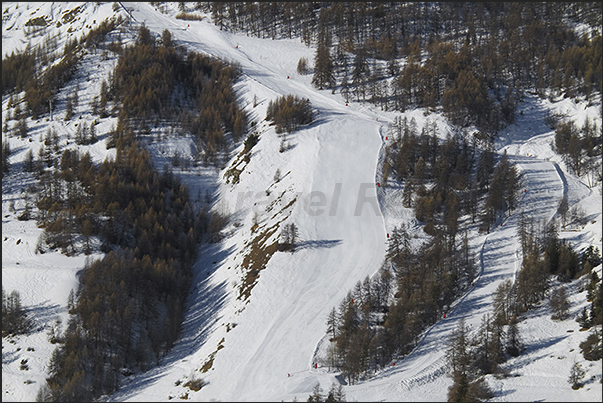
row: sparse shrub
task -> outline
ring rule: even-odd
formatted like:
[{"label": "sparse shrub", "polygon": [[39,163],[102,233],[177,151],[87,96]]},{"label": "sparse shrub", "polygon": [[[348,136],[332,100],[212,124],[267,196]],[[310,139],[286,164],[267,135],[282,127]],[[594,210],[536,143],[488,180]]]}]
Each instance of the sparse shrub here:
[{"label": "sparse shrub", "polygon": [[237,169],[233,167],[234,168],[231,168],[225,172],[224,177],[226,181],[226,183],[232,183],[233,185],[238,183],[240,179],[241,170]]},{"label": "sparse shrub", "polygon": [[186,382],[183,386],[188,388],[194,391],[198,391],[208,383],[201,378],[192,377],[194,378]]},{"label": "sparse shrub", "polygon": [[197,14],[181,12],[175,16],[175,18],[183,20],[193,21],[195,20],[199,21],[203,20],[203,16]]},{"label": "sparse shrub", "polygon": [[47,25],[48,25],[48,23],[44,17],[36,17],[29,20],[25,23],[25,26],[38,26],[43,27]]},{"label": "sparse shrub", "polygon": [[486,401],[495,396],[483,377],[482,376],[469,384],[467,399],[468,397],[468,401]]},{"label": "sparse shrub", "polygon": [[61,343],[63,340],[61,336],[61,328],[62,322],[60,318],[58,318],[48,330],[47,337],[48,335],[48,341],[52,344]]},{"label": "sparse shrub", "polygon": [[208,228],[210,236],[210,242],[218,242],[222,239],[221,230],[227,225],[228,221],[227,217],[217,212],[212,212],[209,219]]},{"label": "sparse shrub", "polygon": [[251,133],[245,140],[244,145],[244,152],[248,152],[249,151],[258,143],[259,139],[259,135],[255,133]]}]

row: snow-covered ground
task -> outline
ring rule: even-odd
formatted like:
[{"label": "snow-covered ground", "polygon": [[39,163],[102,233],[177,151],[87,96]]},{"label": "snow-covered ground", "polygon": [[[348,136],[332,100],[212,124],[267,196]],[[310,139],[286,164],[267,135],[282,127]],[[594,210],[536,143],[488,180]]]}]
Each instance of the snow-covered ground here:
[{"label": "snow-covered ground", "polygon": [[[158,9],[147,3],[123,3],[134,19],[134,25],[143,23],[156,35],[168,28],[174,40],[194,51],[206,53],[240,65],[243,73],[236,88],[241,104],[256,123],[260,138],[237,184],[226,183],[223,175],[242,148],[235,149],[225,170],[198,167],[181,170],[193,196],[209,190],[217,196],[214,208],[233,215],[222,243],[202,246],[181,339],[156,369],[126,378],[122,388],[104,401],[165,401],[176,398],[200,401],[275,401],[306,400],[317,382],[327,391],[338,375],[324,367],[312,368],[323,350],[327,313],[340,302],[356,283],[380,269],[386,248],[386,232],[413,218],[396,200],[397,189],[376,187],[387,125],[397,114],[354,102],[347,106],[340,94],[314,89],[310,75],[299,75],[295,69],[301,56],[313,61],[314,50],[297,39],[268,40],[220,30],[209,22],[176,20],[177,2]],[[344,388],[348,401],[444,401],[452,381],[446,374],[443,360],[447,337],[462,318],[476,330],[484,314],[491,311],[491,296],[501,282],[514,276],[520,266],[517,225],[520,210],[539,221],[554,218],[560,199],[566,194],[571,205],[582,208],[588,218],[587,226],[559,233],[580,251],[592,243],[601,250],[601,184],[592,189],[568,173],[561,159],[550,150],[554,132],[542,122],[547,112],[564,113],[580,126],[587,116],[601,128],[600,98],[591,106],[566,99],[553,102],[528,96],[521,105],[516,123],[502,131],[496,151],[506,151],[521,172],[526,193],[520,196],[520,207],[488,235],[471,232],[470,241],[478,259],[479,275],[471,290],[454,305],[447,316],[429,329],[413,353],[371,379]],[[46,339],[47,328],[59,317],[65,324],[67,293],[77,285],[76,273],[84,264],[84,256],[68,258],[58,253],[35,254],[35,249],[40,232],[34,221],[16,220],[25,205],[20,196],[33,179],[18,172],[3,178],[2,281],[5,291],[19,290],[24,305],[31,310],[38,329],[30,335],[3,340],[2,401],[33,401],[44,379],[53,346]],[[573,318],[588,304],[577,280],[569,286],[572,318],[561,322],[552,321],[547,303],[530,312],[519,329],[528,350],[503,365],[511,375],[505,378],[487,377],[498,401],[601,401],[601,362],[584,361],[577,345],[586,338]],[[289,149],[280,153],[281,139],[264,120],[268,101],[289,93],[309,99],[317,114],[316,122],[286,137]],[[275,252],[247,297],[239,297],[246,259],[253,253],[251,240],[265,234],[264,246],[276,241],[284,224],[295,223],[299,229],[300,247],[294,252]],[[24,36],[16,28],[35,15],[33,3],[25,13],[25,4],[3,3],[3,12],[8,9],[13,17],[3,20],[3,53],[24,47]],[[115,13],[109,3],[44,3],[43,15],[57,15],[83,4],[81,28]],[[176,151],[185,157],[193,154],[194,141],[180,137],[148,145],[159,167]],[[81,90],[92,100],[115,60],[100,61],[91,54],[85,61],[91,79]],[[405,113],[421,127],[428,121],[436,122],[444,138],[448,126],[442,115],[416,110]],[[573,362],[581,362],[587,371],[587,384],[576,392],[567,381]],[[34,152],[48,124],[54,124],[62,138],[75,129],[58,121],[33,123]],[[11,136],[11,161],[17,168],[31,144]],[[208,384],[196,393],[183,386],[187,379],[202,378]],[[100,142],[94,149],[97,162],[109,153]],[[113,120],[101,121],[103,132],[109,131]],[[28,359],[29,370],[19,370],[21,359]],[[81,106],[83,119],[92,119]],[[8,99],[2,99],[4,115]]]}]

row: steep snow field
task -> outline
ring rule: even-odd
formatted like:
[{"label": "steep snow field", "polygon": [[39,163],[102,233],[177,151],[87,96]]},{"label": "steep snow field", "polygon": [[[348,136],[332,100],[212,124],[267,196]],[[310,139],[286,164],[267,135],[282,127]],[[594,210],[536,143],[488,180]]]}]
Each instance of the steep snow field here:
[{"label": "steep snow field", "polygon": [[[399,205],[400,189],[377,187],[387,125],[397,114],[353,102],[348,107],[340,94],[313,88],[310,75],[299,75],[295,69],[300,56],[313,61],[315,51],[298,40],[268,40],[222,31],[209,22],[176,20],[177,3],[169,3],[164,13],[147,3],[123,3],[133,18],[133,25],[143,23],[157,35],[167,28],[179,44],[239,64],[243,74],[235,88],[260,137],[237,184],[227,183],[223,175],[243,148],[239,145],[224,170],[196,167],[180,171],[192,195],[213,193],[216,209],[233,215],[222,243],[202,246],[181,339],[155,370],[125,378],[122,389],[103,401],[165,401],[176,398],[200,401],[305,401],[317,382],[327,391],[338,375],[321,366],[313,368],[324,352],[327,313],[339,303],[358,281],[377,272],[383,262],[389,230],[403,222],[413,223],[413,214]],[[517,122],[502,132],[496,151],[507,152],[522,174],[521,206],[487,235],[470,230],[470,242],[478,260],[479,274],[471,289],[452,308],[447,316],[426,331],[416,350],[370,380],[343,387],[348,401],[444,401],[452,381],[446,374],[444,356],[446,339],[462,317],[474,330],[480,326],[482,315],[491,312],[491,296],[502,281],[513,277],[521,265],[516,229],[520,211],[539,221],[553,219],[562,196],[584,210],[589,222],[585,227],[559,233],[579,250],[592,244],[601,249],[601,183],[592,189],[568,173],[561,159],[550,150],[554,132],[541,122],[548,112],[564,113],[580,126],[587,116],[601,128],[600,99],[592,106],[567,100],[552,102],[528,96],[520,106]],[[25,207],[20,195],[33,179],[17,172],[3,179],[2,278],[4,290],[19,290],[24,306],[30,308],[38,329],[30,335],[3,341],[2,401],[32,401],[43,382],[53,346],[46,340],[47,329],[57,318],[67,321],[66,305],[68,292],[77,285],[76,273],[84,264],[84,256],[69,258],[57,253],[35,254],[35,247],[41,231],[34,222],[15,219]],[[519,327],[527,352],[503,364],[511,375],[505,378],[487,377],[498,401],[601,401],[601,362],[584,361],[577,345],[586,338],[574,319],[587,301],[576,280],[567,288],[572,302],[571,320],[552,322],[547,304],[530,312]],[[281,139],[264,120],[268,101],[289,93],[309,99],[317,114],[316,122],[286,137],[288,149],[280,153]],[[274,252],[246,299],[240,295],[245,273],[241,268],[254,251],[251,241],[263,235],[264,246],[277,240],[283,225],[294,222],[299,228],[299,248],[294,252]],[[45,3],[38,12],[51,16],[83,4],[82,28],[115,13],[109,4]],[[194,141],[184,136],[148,145],[159,168],[177,151],[185,157],[193,155]],[[3,21],[3,53],[26,46],[22,34],[10,27],[22,25],[33,13],[19,4],[20,11]],[[116,60],[98,61],[91,56],[85,61],[91,81],[81,89],[90,99],[99,92],[100,84]],[[443,138],[449,128],[442,115],[416,110],[405,113],[421,127],[428,121],[437,123]],[[586,386],[574,392],[567,380],[573,362],[581,362],[588,372]],[[47,124],[53,124],[62,136],[75,130],[62,122],[34,122],[33,148],[36,152]],[[18,165],[30,144],[17,138],[9,138],[12,152],[11,163]],[[182,385],[191,378],[202,378],[208,384],[195,393]],[[101,161],[109,152],[102,142],[95,150],[95,161]],[[18,369],[23,358],[29,359],[29,371]],[[3,10],[15,10],[16,4],[3,2]],[[115,121],[100,122],[105,133]],[[15,200],[15,212],[11,211],[10,200]]]}]

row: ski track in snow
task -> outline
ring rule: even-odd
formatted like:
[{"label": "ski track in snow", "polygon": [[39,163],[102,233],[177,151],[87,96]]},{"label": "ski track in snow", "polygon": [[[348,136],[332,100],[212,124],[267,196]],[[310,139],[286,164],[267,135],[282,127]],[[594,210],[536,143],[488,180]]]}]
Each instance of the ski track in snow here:
[{"label": "ski track in snow", "polygon": [[[195,266],[195,284],[180,339],[159,367],[127,379],[121,390],[102,400],[117,401],[167,401],[191,391],[175,385],[175,381],[197,376],[209,382],[201,391],[187,394],[190,400],[259,401],[305,400],[317,382],[326,391],[339,378],[322,367],[312,368],[326,345],[326,316],[332,307],[336,307],[358,280],[375,273],[383,262],[386,246],[385,234],[402,222],[413,223],[414,217],[394,201],[402,189],[375,187],[380,180],[385,144],[384,124],[398,113],[379,112],[353,102],[347,107],[341,96],[312,88],[309,76],[301,76],[295,72],[298,56],[312,60],[315,52],[297,40],[270,41],[222,31],[207,21],[183,21],[161,13],[148,3],[122,3],[137,25],[143,23],[157,35],[168,28],[174,40],[190,49],[241,65],[242,77],[235,87],[251,116],[259,122],[264,118],[268,101],[280,95],[292,94],[310,99],[318,114],[316,122],[291,136],[292,150],[266,158],[264,154],[278,149],[272,128],[264,131],[244,175],[252,174],[257,183],[249,184],[244,177],[236,189],[240,193],[252,188],[260,194],[264,183],[270,186],[275,168],[291,173],[276,189],[299,195],[289,217],[298,224],[303,246],[293,254],[276,253],[262,273],[247,302],[236,301],[232,274],[239,259],[242,235],[235,233],[221,245],[202,246],[202,258]],[[501,218],[488,234],[477,235],[472,242],[479,258],[479,271],[469,290],[453,304],[445,317],[426,330],[411,353],[365,381],[346,386],[347,401],[445,401],[451,381],[446,368],[445,343],[462,318],[472,331],[478,329],[483,315],[491,313],[492,295],[500,283],[516,276],[522,260],[516,231],[521,211],[537,223],[553,220],[561,197],[570,197],[570,206],[593,193],[580,182],[564,175],[562,167],[548,155],[535,155],[551,137],[550,130],[541,123],[546,108],[534,107],[519,119],[529,128],[519,135],[510,129],[501,136],[507,141],[497,152],[507,151],[511,162],[516,164],[522,179],[517,209]],[[12,220],[9,233],[30,233],[18,246],[13,234],[3,241],[3,274],[16,267],[4,267],[4,261],[26,260],[35,269],[29,270],[24,302],[39,301],[49,294],[48,287],[68,289],[76,284],[75,272],[84,262],[64,259],[59,253],[51,255],[51,269],[34,250],[38,231],[20,228],[20,222]],[[535,378],[549,400],[566,380],[551,378],[549,373],[533,367],[529,383],[520,377],[514,387],[528,397]],[[198,187],[216,189],[225,205],[241,207],[231,185],[219,185],[210,180]],[[49,299],[33,308],[41,315],[65,316],[64,301]],[[564,344],[562,337],[553,337],[555,324],[534,329],[533,338]],[[309,195],[326,195],[327,203],[322,214],[312,216]],[[22,385],[3,389],[3,400],[25,400]],[[233,212],[243,220],[254,207],[253,200],[245,199],[241,211]],[[529,361],[543,354],[534,346],[517,360]],[[212,353],[216,353],[211,371],[200,375],[198,371]],[[515,389],[503,391],[499,385],[496,400],[514,399]],[[3,351],[3,378],[6,365],[16,353]],[[258,96],[258,108],[250,108],[252,93]],[[37,367],[44,367],[45,360],[38,358],[33,361]],[[20,278],[11,274],[7,289]],[[426,118],[417,111],[419,129]],[[58,272],[65,278],[58,287],[56,277]],[[224,323],[236,325],[224,331]]]},{"label": "ski track in snow", "polygon": [[[518,266],[518,244],[516,240],[518,212],[524,206],[529,206],[529,210],[524,212],[536,221],[549,220],[553,217],[560,198],[567,190],[555,164],[533,158],[510,155],[511,161],[515,162],[523,173],[524,186],[529,189],[529,193],[520,195],[521,204],[517,211],[502,220],[502,227],[496,226],[485,239],[481,251],[480,273],[469,292],[452,306],[447,318],[435,324],[427,331],[411,354],[400,362],[389,379],[395,383],[402,396],[412,390],[415,397],[420,389],[433,389],[432,384],[447,376],[442,343],[455,327],[459,319],[463,317],[471,328],[478,328],[482,315],[491,312],[491,296],[501,282],[515,276]],[[219,398],[236,398],[242,396],[251,400],[273,400],[287,394],[287,389],[277,387],[256,392],[255,386],[279,376],[278,363],[264,357],[273,355],[280,350],[287,355],[287,347],[283,347],[279,337],[285,336],[279,330],[289,331],[309,322],[300,310],[291,307],[280,310],[275,319],[271,319],[260,328],[256,328],[251,338],[259,340],[252,354],[239,355],[240,364],[233,368],[232,376],[241,371],[241,367],[247,364],[246,375],[234,384],[237,395],[219,394]],[[176,38],[184,37],[191,47],[241,64],[245,76],[280,94],[294,93],[312,99],[313,104],[325,115],[330,111],[342,111],[341,103],[333,105],[332,100],[291,81],[276,80],[274,76],[287,74],[267,68],[258,54],[248,54],[243,50],[233,52],[234,46],[223,37],[218,38],[210,44],[198,41],[192,32],[175,33]],[[318,128],[326,134],[317,140],[321,143],[319,163],[325,159],[343,160],[332,155],[333,150],[328,149],[328,138],[338,134],[330,122],[325,122]],[[303,303],[307,298],[308,286],[316,291],[316,297],[327,306],[333,306],[338,300],[322,296],[316,285],[312,283],[302,289],[298,296],[290,295],[286,299]],[[318,252],[318,256],[303,256],[306,263],[321,265],[338,264],[329,260],[329,256]],[[378,168],[384,144],[381,124],[377,124],[380,143],[373,171],[373,179],[378,181]],[[362,385],[350,386],[350,391],[358,396],[365,396],[361,393]],[[309,369],[311,362],[304,362],[303,354],[295,362],[300,362],[294,368],[304,365]],[[155,27],[156,22],[145,14],[145,25]],[[324,180],[323,169],[315,169],[319,176],[316,180]],[[374,224],[384,226],[386,219],[382,217]],[[317,234],[324,234],[330,234],[329,228],[323,228]],[[362,114],[356,113],[346,119],[362,118]],[[441,397],[441,389],[435,395],[425,392],[426,396]],[[368,226],[364,226],[353,231],[366,232]],[[313,377],[310,370],[305,374],[304,378]],[[318,190],[314,181],[309,190]],[[221,352],[215,364],[219,369]],[[324,329],[320,319],[315,325]],[[373,261],[378,262],[382,249]],[[321,383],[328,387],[328,383],[318,378]],[[352,156],[354,150],[350,148],[347,152]],[[321,276],[321,271],[315,271],[315,276]],[[365,383],[371,390],[371,380]],[[253,292],[259,292],[260,283]],[[375,271],[379,267],[375,265],[371,271]],[[318,349],[315,342],[314,352]],[[262,374],[271,373],[268,377]]]}]

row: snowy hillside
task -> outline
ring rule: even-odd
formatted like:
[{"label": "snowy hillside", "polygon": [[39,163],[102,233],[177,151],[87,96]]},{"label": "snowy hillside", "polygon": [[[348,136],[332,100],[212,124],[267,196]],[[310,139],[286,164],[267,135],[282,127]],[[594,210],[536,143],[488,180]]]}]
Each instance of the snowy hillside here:
[{"label": "snowy hillside", "polygon": [[[240,144],[222,169],[183,165],[177,171],[200,205],[204,193],[213,194],[213,208],[232,217],[221,243],[201,246],[182,333],[172,352],[149,372],[124,377],[120,390],[102,401],[165,401],[176,399],[199,401],[305,401],[318,382],[325,391],[342,378],[324,366],[327,315],[359,281],[376,273],[384,262],[388,233],[401,222],[409,223],[418,237],[424,236],[411,211],[400,206],[401,189],[378,186],[388,123],[401,113],[383,111],[371,105],[345,101],[341,94],[312,87],[310,75],[299,75],[295,69],[301,56],[313,61],[315,50],[298,39],[269,40],[219,30],[207,15],[200,21],[177,20],[178,3],[167,3],[159,9],[148,3],[122,3],[126,10],[109,3],[3,3],[3,55],[42,43],[45,37],[56,35],[59,50],[71,34],[79,36],[105,19],[118,14],[132,19],[121,27],[123,44],[129,43],[142,22],[157,36],[166,28],[179,45],[238,64],[243,73],[235,88],[241,105],[254,122],[259,139],[235,184],[224,173],[239,163]],[[477,330],[483,315],[492,311],[492,295],[500,283],[515,276],[521,264],[517,228],[520,211],[538,221],[554,219],[562,197],[584,211],[588,224],[559,233],[580,252],[592,244],[602,250],[602,183],[592,187],[569,173],[561,158],[550,149],[555,133],[543,122],[549,113],[563,114],[580,125],[587,117],[601,129],[601,95],[590,103],[569,99],[545,100],[529,95],[519,106],[518,121],[501,132],[495,148],[498,153],[506,152],[523,177],[519,208],[488,234],[478,233],[476,225],[469,230],[471,248],[478,259],[478,276],[469,291],[452,306],[447,316],[427,330],[413,352],[373,378],[343,387],[348,401],[446,401],[451,378],[447,376],[444,357],[446,341],[460,319]],[[2,339],[2,401],[33,401],[48,372],[48,363],[55,346],[48,341],[48,331],[58,319],[66,324],[68,292],[77,287],[77,275],[87,259],[83,254],[70,258],[58,252],[39,254],[35,249],[42,231],[33,220],[17,220],[25,208],[24,194],[35,179],[20,169],[29,148],[37,153],[49,127],[55,128],[63,148],[87,147],[96,163],[114,154],[115,149],[106,150],[107,134],[116,123],[116,117],[101,118],[96,128],[102,141],[90,146],[76,146],[72,140],[78,123],[89,125],[94,119],[86,105],[99,93],[102,80],[107,78],[118,59],[91,52],[85,56],[74,79],[61,91],[54,119],[27,120],[32,134],[29,140],[13,136],[3,139],[10,143],[13,172],[2,179],[2,283],[5,291],[18,290],[36,326],[32,334]],[[580,279],[569,284],[570,319],[553,322],[548,303],[529,312],[519,326],[527,351],[503,364],[509,377],[486,376],[497,401],[601,401],[602,361],[584,361],[578,345],[586,338],[575,319],[588,303]],[[287,149],[281,153],[282,141],[265,119],[268,102],[288,93],[310,99],[317,116],[315,122],[286,137]],[[196,145],[192,138],[165,135],[163,141],[146,144],[158,168],[177,154],[192,162]],[[420,128],[427,122],[435,122],[443,139],[452,127],[440,113],[411,109],[402,115],[414,118]],[[283,225],[295,223],[299,230],[299,245],[294,253],[274,250]],[[63,121],[66,99],[78,84],[81,91],[77,120]],[[587,371],[585,386],[575,391],[567,381],[573,362],[580,362]],[[41,35],[26,34],[26,21],[43,15],[51,22]],[[207,384],[197,392],[183,386],[191,379],[203,379]],[[59,25],[55,22],[79,6],[77,16]],[[260,268],[258,278],[248,277],[249,267]],[[9,97],[2,97],[3,122]],[[25,359],[29,369],[21,369]]]}]

